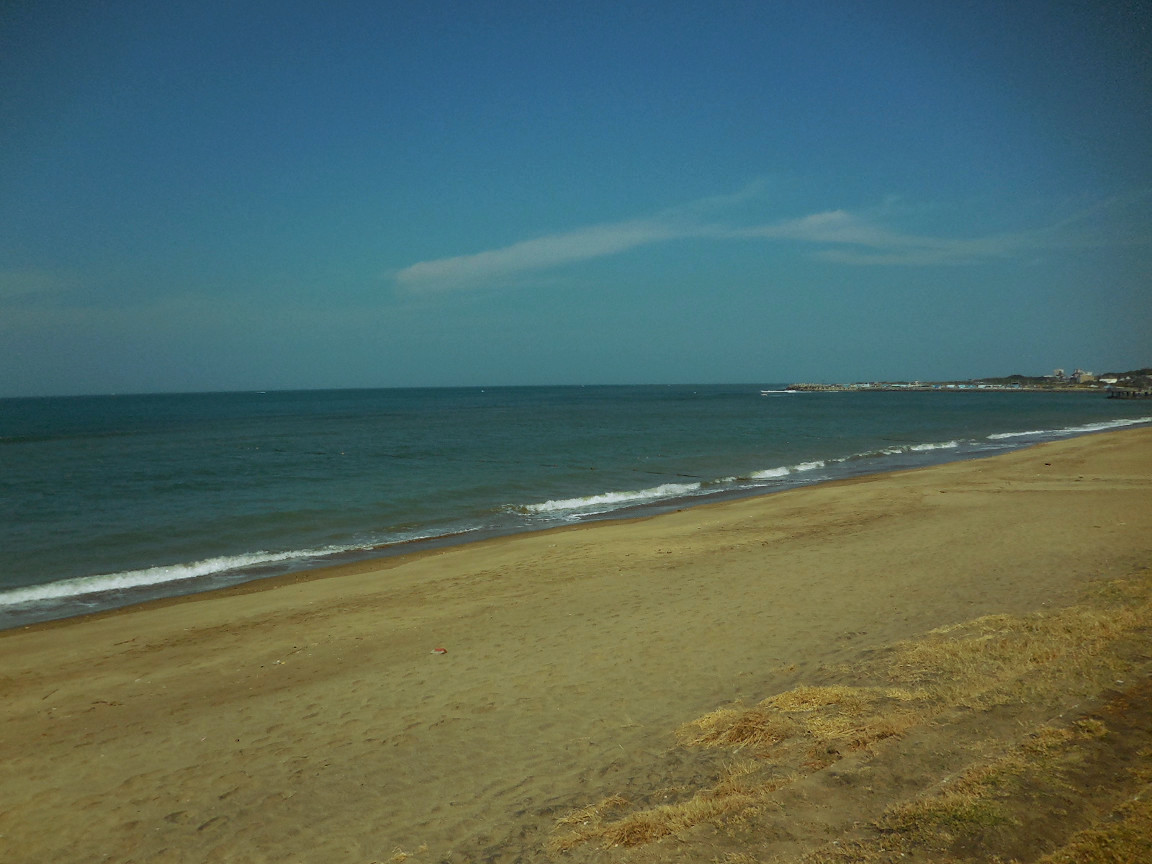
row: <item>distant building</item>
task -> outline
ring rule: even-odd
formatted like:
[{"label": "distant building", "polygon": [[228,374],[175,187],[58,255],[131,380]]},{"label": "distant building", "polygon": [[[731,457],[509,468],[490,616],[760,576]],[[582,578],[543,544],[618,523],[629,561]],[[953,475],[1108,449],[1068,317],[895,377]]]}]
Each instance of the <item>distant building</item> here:
[{"label": "distant building", "polygon": [[1065,377],[1065,371],[1061,368],[1057,368],[1052,373],[1051,377],[1062,381]]},{"label": "distant building", "polygon": [[1096,379],[1093,373],[1080,369],[1076,369],[1071,376],[1071,380],[1075,383],[1079,384],[1092,382]]}]

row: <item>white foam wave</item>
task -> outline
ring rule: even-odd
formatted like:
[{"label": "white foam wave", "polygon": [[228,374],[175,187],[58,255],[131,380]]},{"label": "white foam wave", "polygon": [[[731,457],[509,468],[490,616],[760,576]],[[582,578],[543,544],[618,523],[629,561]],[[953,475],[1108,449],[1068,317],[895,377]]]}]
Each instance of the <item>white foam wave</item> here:
[{"label": "white foam wave", "polygon": [[956,440],[942,442],[930,442],[889,447],[874,451],[867,451],[848,457],[839,461],[850,461],[863,458],[871,458],[881,456],[898,456],[913,452],[929,452],[938,450],[959,448],[963,442]]},{"label": "white foam wave", "polygon": [[960,446],[960,442],[955,440],[935,443],[924,443],[912,445],[907,449],[912,452],[924,452],[942,449],[952,449]]},{"label": "white foam wave", "polygon": [[825,460],[816,460],[789,466],[781,466],[762,470],[754,472],[749,475],[751,479],[771,479],[786,476],[791,474],[820,469],[826,466]]},{"label": "white foam wave", "polygon": [[793,473],[820,469],[825,467],[826,463],[822,460],[814,460],[816,461],[804,462],[792,467]]},{"label": "white foam wave", "polygon": [[277,553],[263,551],[234,556],[221,556],[190,563],[147,568],[138,570],[68,579],[37,585],[0,591],[0,607],[79,597],[92,594],[146,587],[191,579],[249,567],[298,559],[305,559],[368,547],[352,546]]},{"label": "white foam wave", "polygon": [[994,433],[986,436],[988,440],[1003,440],[1017,437],[1036,436],[1047,434],[1051,434],[1043,430],[1031,430],[1026,431],[999,433]]},{"label": "white foam wave", "polygon": [[686,495],[699,491],[702,484],[697,482],[685,484],[664,484],[646,489],[612,492],[574,498],[551,500],[540,503],[520,506],[513,509],[529,513],[554,513],[586,509],[606,506],[613,507]]},{"label": "white foam wave", "polygon": [[1049,430],[1034,430],[1014,432],[994,433],[987,436],[987,440],[1000,440],[1018,437],[1055,435],[1053,436],[1067,436],[1121,428],[1128,426],[1152,423],[1152,417],[1141,417],[1137,418],[1121,418],[1105,421],[1099,421],[1082,425]]},{"label": "white foam wave", "polygon": [[784,466],[772,468],[750,473],[750,479],[769,479],[788,475],[791,471],[790,467]]}]

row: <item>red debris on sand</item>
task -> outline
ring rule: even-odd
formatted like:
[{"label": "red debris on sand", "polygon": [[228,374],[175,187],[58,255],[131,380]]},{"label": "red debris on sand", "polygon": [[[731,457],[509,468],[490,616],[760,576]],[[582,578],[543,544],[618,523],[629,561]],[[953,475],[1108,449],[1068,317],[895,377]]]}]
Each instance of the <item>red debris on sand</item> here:
[{"label": "red debris on sand", "polygon": [[447,650],[442,647],[435,647],[431,653],[436,654],[446,654]]}]

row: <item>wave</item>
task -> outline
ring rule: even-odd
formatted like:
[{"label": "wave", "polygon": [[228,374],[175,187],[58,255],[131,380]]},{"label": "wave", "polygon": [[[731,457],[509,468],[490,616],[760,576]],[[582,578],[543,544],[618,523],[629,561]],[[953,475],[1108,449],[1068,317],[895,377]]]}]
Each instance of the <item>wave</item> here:
[{"label": "wave", "polygon": [[990,434],[985,437],[989,440],[1001,440],[1019,437],[1034,436],[1038,436],[1048,434],[1052,434],[1052,430],[1030,430],[1026,431],[996,433]]},{"label": "wave", "polygon": [[986,436],[988,440],[1002,440],[1020,437],[1041,436],[1067,436],[1121,428],[1128,426],[1152,423],[1152,416],[1136,418],[1123,418],[1055,429],[994,433]]},{"label": "wave", "polygon": [[899,456],[911,453],[922,453],[940,450],[956,449],[970,443],[969,441],[951,440],[942,442],[929,442],[897,446],[863,452],[833,460],[835,462],[846,462],[890,456]]},{"label": "wave", "polygon": [[780,467],[772,468],[754,472],[749,475],[749,479],[770,479],[785,476],[791,473],[791,469],[785,465]]},{"label": "wave", "polygon": [[373,553],[414,544],[465,535],[481,529],[474,527],[462,527],[449,531],[432,530],[395,535],[378,541],[280,552],[260,551],[235,555],[213,557],[194,562],[158,566],[129,571],[65,579],[42,584],[10,589],[0,589],[0,608],[80,598],[90,595],[105,594],[150,588],[166,584],[253,570],[270,565],[287,564],[286,568],[275,572],[291,572],[293,564],[304,565],[337,556],[359,553]]},{"label": "wave", "polygon": [[644,489],[616,491],[522,505],[508,505],[504,510],[529,515],[555,515],[568,513],[584,515],[590,515],[634,505],[705,494],[720,491],[725,487],[742,486],[751,481],[768,480],[823,468],[827,465],[822,459],[789,466],[782,466],[753,472],[746,477],[727,477],[705,482],[683,483],[670,483]]},{"label": "wave", "polygon": [[607,506],[611,509],[631,504],[653,501],[692,494],[699,491],[703,484],[698,482],[686,484],[670,483],[644,489],[611,492],[571,498],[551,500],[540,503],[524,505],[512,505],[509,509],[515,512],[531,514],[551,514]]},{"label": "wave", "polygon": [[749,475],[749,479],[757,480],[764,479],[771,479],[797,473],[802,473],[807,471],[816,470],[826,467],[826,462],[823,460],[815,460],[790,466],[783,466],[771,468],[753,472]]},{"label": "wave", "polygon": [[896,456],[960,448],[967,442],[950,441],[918,443],[853,454],[836,458],[813,460],[752,471],[746,475],[726,477],[688,484],[671,483],[638,490],[615,491],[523,505],[506,505],[504,511],[530,515],[545,515],[578,517],[599,514],[639,504],[654,503],[680,497],[699,496],[727,491],[765,488],[785,478],[792,478],[795,483],[805,482],[795,476],[841,464],[865,459]]},{"label": "wave", "polygon": [[960,446],[960,442],[956,440],[936,443],[926,443],[910,445],[908,449],[911,452],[926,452],[934,450],[947,449],[953,449]]},{"label": "wave", "polygon": [[346,552],[373,548],[365,546],[334,547],[288,552],[273,552],[261,551],[232,556],[220,556],[189,563],[159,566],[136,570],[74,578],[37,585],[0,591],[0,607],[80,597],[87,595],[143,588],[293,560],[302,561]]}]

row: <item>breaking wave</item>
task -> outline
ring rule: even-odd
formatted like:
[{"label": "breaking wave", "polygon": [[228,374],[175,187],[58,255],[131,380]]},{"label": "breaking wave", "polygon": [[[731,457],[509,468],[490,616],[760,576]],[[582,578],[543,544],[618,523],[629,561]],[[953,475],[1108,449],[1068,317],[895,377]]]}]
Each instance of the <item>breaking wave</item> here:
[{"label": "breaking wave", "polygon": [[596,508],[614,509],[624,506],[690,495],[699,491],[703,484],[696,482],[684,484],[671,483],[645,489],[602,493],[587,496],[545,501],[545,502],[510,507],[513,511],[530,514],[553,514],[571,511],[585,511]]},{"label": "breaking wave", "polygon": [[792,466],[782,466],[753,472],[749,475],[750,479],[756,480],[777,478],[799,473],[820,469],[826,467],[826,462],[821,460],[800,463]]},{"label": "breaking wave", "polygon": [[1152,416],[1136,418],[1123,418],[1106,421],[1102,421],[1075,426],[1052,430],[1036,430],[996,433],[987,435],[987,440],[1002,440],[1023,437],[1039,437],[1044,436],[1059,437],[1082,434],[1121,428],[1129,426],[1152,423]]},{"label": "breaking wave", "polygon": [[277,553],[262,551],[232,556],[220,556],[189,563],[152,567],[143,569],[60,580],[43,584],[0,591],[0,607],[80,597],[88,595],[132,590],[289,561],[303,561],[371,547],[350,546]]}]

